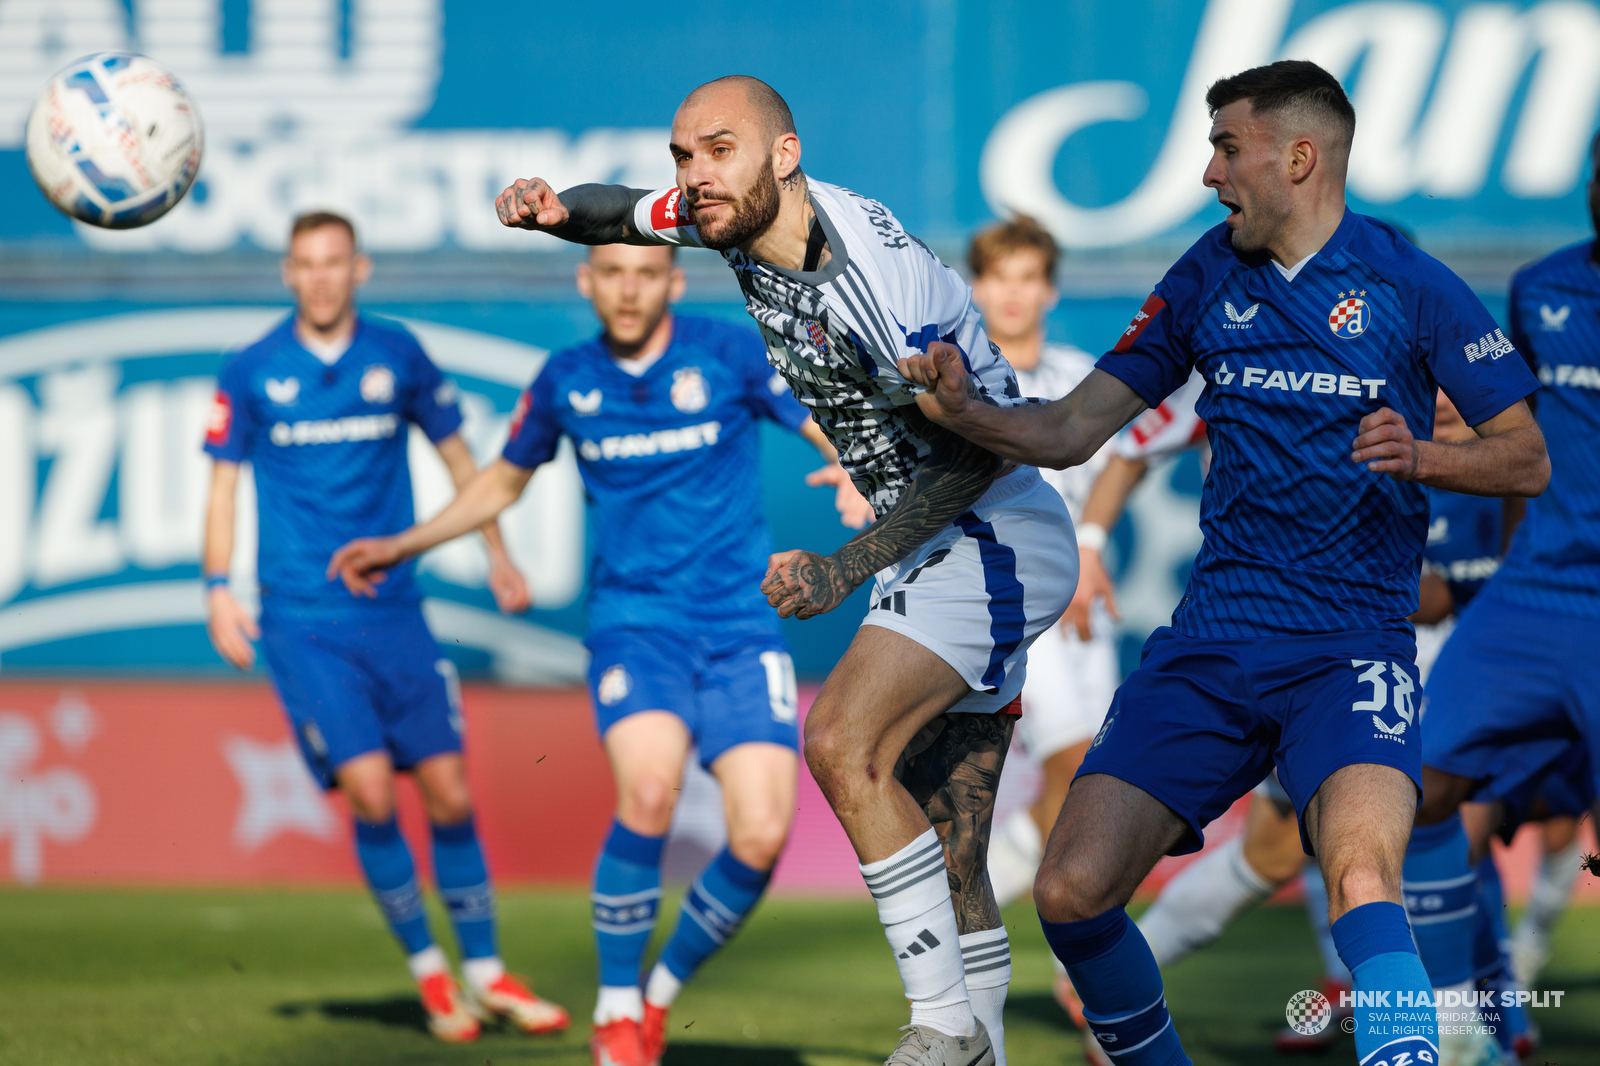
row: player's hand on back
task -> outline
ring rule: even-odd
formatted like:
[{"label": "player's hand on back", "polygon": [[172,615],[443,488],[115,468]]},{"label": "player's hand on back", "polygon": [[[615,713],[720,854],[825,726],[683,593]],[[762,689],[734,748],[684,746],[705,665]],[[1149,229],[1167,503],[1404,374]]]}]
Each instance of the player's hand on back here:
[{"label": "player's hand on back", "polygon": [[947,425],[957,422],[970,404],[978,402],[975,385],[965,368],[960,351],[956,346],[942,341],[935,341],[929,345],[925,353],[900,360],[899,368],[903,376],[928,390],[917,396],[918,408],[936,424]]},{"label": "player's hand on back", "polygon": [[400,561],[401,555],[392,537],[354,539],[336,551],[330,561],[326,574],[328,580],[338,576],[352,594],[359,597],[375,598],[377,594],[376,586],[387,579],[383,572]]},{"label": "player's hand on back", "polygon": [[841,523],[852,529],[862,529],[876,519],[875,513],[870,503],[862,496],[845,470],[838,463],[833,463],[812,472],[805,477],[806,485],[814,487],[829,485],[836,489],[835,505],[841,517]]},{"label": "player's hand on back", "polygon": [[517,614],[528,610],[532,603],[532,597],[525,575],[507,558],[503,559],[492,559],[488,576],[488,585],[498,608],[502,613]]},{"label": "player's hand on back", "polygon": [[1103,598],[1109,615],[1113,621],[1121,621],[1115,598],[1115,586],[1106,569],[1099,551],[1092,549],[1080,549],[1080,567],[1078,583],[1074,596],[1061,621],[1062,630],[1074,630],[1079,639],[1086,642],[1092,638],[1091,610],[1094,599]]},{"label": "player's hand on back", "polygon": [[252,642],[260,637],[260,633],[256,621],[234,598],[225,586],[218,586],[208,593],[207,632],[214,647],[222,658],[239,670],[247,671],[254,665],[255,652]]},{"label": "player's hand on back", "polygon": [[767,576],[760,588],[781,618],[797,617],[805,620],[830,611],[845,601],[861,582],[851,583],[831,557],[801,550],[791,550],[770,555]]},{"label": "player's hand on back", "polygon": [[568,211],[548,184],[542,178],[518,179],[500,194],[496,201],[496,211],[502,225],[515,228],[544,229],[558,226],[568,220]]},{"label": "player's hand on back", "polygon": [[1419,445],[1401,414],[1388,407],[1384,407],[1365,416],[1360,422],[1359,433],[1352,445],[1352,461],[1365,464],[1369,471],[1387,474],[1399,481],[1416,480],[1421,456]]}]

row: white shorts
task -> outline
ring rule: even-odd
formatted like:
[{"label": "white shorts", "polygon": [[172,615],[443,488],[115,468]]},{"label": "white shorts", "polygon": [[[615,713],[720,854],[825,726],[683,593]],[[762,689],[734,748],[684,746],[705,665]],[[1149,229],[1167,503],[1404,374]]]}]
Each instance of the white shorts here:
[{"label": "white shorts", "polygon": [[1041,762],[1075,744],[1090,741],[1100,728],[1120,680],[1120,668],[1111,620],[1102,603],[1097,601],[1091,613],[1091,640],[1081,641],[1075,629],[1058,623],[1044,630],[1030,648],[1027,665],[1028,683],[1022,693],[1022,715],[1016,734],[1032,758]]},{"label": "white shorts", "polygon": [[957,671],[973,691],[950,710],[959,713],[993,713],[1006,707],[1023,689],[1029,645],[1060,618],[1073,595],[1077,581],[1078,555],[1070,518],[1060,495],[1044,481],[1035,467],[1024,467],[998,480],[969,511],[903,561],[878,573],[873,587],[872,605],[862,623],[892,629],[934,652]]}]

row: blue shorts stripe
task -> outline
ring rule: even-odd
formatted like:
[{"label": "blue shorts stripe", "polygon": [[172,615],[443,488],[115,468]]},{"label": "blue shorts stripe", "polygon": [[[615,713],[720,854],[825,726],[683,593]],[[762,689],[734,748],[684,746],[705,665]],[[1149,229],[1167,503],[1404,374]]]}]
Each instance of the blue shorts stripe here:
[{"label": "blue shorts stripe", "polygon": [[997,541],[993,525],[979,520],[975,513],[968,511],[955,519],[956,525],[977,542],[984,570],[985,586],[990,598],[988,607],[991,620],[990,632],[993,643],[989,663],[981,682],[992,691],[998,688],[1005,678],[1005,662],[1015,651],[1025,637],[1024,589],[1016,575],[1016,555],[1012,548]]}]

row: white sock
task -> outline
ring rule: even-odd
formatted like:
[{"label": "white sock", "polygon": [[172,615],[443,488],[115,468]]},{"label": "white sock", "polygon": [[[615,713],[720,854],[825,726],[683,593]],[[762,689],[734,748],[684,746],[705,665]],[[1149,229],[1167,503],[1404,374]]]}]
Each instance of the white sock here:
[{"label": "white sock", "polygon": [[1005,1066],[1003,1011],[1011,975],[1011,961],[1008,937],[1005,928],[965,934],[959,937],[967,986],[974,1014],[983,1024],[993,1044],[996,1066]]},{"label": "white sock", "polygon": [[951,1036],[966,1036],[976,1033],[976,1023],[965,983],[957,923],[951,899],[942,846],[932,828],[887,859],[860,866],[861,873],[874,897],[911,1006],[911,1024],[925,1025]]},{"label": "white sock", "polygon": [[653,1006],[665,1009],[671,1007],[683,986],[683,982],[674,976],[664,964],[658,962],[653,968],[646,984],[644,994],[646,1002]]},{"label": "white sock", "polygon": [[420,982],[426,978],[441,972],[447,972],[449,967],[447,958],[438,944],[430,946],[408,957],[408,966],[415,981]]},{"label": "white sock", "polygon": [[1546,854],[1540,865],[1528,900],[1527,919],[1536,923],[1541,933],[1548,937],[1569,903],[1573,884],[1580,870],[1581,844],[1576,840],[1566,848],[1553,854]]},{"label": "white sock", "polygon": [[601,985],[599,989],[593,1020],[596,1026],[601,1026],[617,1020],[628,1019],[642,1022],[644,1012],[642,992],[638,986],[607,986]]},{"label": "white sock", "polygon": [[1042,857],[1043,842],[1039,830],[1028,809],[1024,808],[1012,813],[993,836],[988,851],[987,868],[996,901],[1001,908],[1031,892]]},{"label": "white sock", "polygon": [[487,957],[463,960],[462,971],[464,979],[475,989],[481,991],[487,989],[502,977],[505,973],[503,962],[497,955]]},{"label": "white sock", "polygon": [[1137,923],[1160,966],[1166,967],[1216,939],[1240,913],[1264,899],[1277,887],[1260,876],[1243,857],[1243,837],[1237,837],[1187,866],[1164,887],[1156,901]]},{"label": "white sock", "polygon": [[1580,843],[1575,842],[1558,852],[1546,854],[1539,866],[1527,900],[1527,907],[1511,938],[1510,949],[1514,978],[1519,988],[1531,988],[1550,953],[1549,942],[1555,926],[1569,903],[1573,883],[1580,869]]}]

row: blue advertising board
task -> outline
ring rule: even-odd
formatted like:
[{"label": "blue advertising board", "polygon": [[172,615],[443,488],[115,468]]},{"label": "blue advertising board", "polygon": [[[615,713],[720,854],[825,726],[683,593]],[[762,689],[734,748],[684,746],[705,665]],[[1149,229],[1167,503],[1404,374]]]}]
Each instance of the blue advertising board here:
[{"label": "blue advertising board", "polygon": [[[1349,176],[1353,206],[1409,226],[1431,252],[1525,259],[1586,233],[1585,167],[1600,108],[1600,3],[1584,0],[1493,3],[1450,0],[1086,0],[1076,3],[887,0],[873,6],[820,0],[803,14],[710,0],[692,12],[623,0],[603,8],[559,5],[513,20],[492,4],[443,0],[0,0],[0,438],[0,670],[221,669],[205,641],[196,575],[206,466],[196,449],[220,353],[255,336],[286,311],[272,261],[296,212],[329,207],[350,214],[379,267],[367,308],[410,324],[467,397],[467,437],[482,460],[503,440],[513,399],[549,351],[589,335],[595,323],[565,280],[572,254],[552,239],[498,227],[491,198],[515,176],[662,186],[673,180],[666,130],[678,100],[699,82],[734,71],[765,77],[792,103],[809,172],[880,199],[952,262],[973,228],[1014,211],[1040,218],[1068,250],[1067,297],[1051,319],[1052,335],[1100,351],[1121,330],[1163,265],[1222,213],[1199,179],[1208,151],[1203,90],[1216,77],[1283,56],[1315,58],[1344,80],[1360,116]],[[174,70],[192,92],[206,125],[206,156],[193,193],[165,218],[140,230],[108,232],[68,222],[34,188],[20,149],[28,108],[49,75],[79,55],[104,48],[142,50]],[[526,619],[497,616],[483,584],[484,557],[469,541],[438,550],[424,565],[432,622],[465,669],[518,681],[569,681],[579,676],[587,535],[581,487],[569,455],[544,470],[506,522],[514,553],[531,574],[538,604]],[[1129,647],[1171,611],[1197,545],[1198,470],[1184,462],[1150,479],[1116,538]],[[844,540],[825,491],[796,488],[815,453],[776,429],[765,440],[765,494],[779,545],[827,549]],[[788,627],[802,674],[824,674],[848,639],[859,609]],[[689,308],[738,320],[737,293],[711,255],[696,253]],[[428,448],[413,442],[419,512],[442,506],[449,483]],[[240,589],[253,582],[246,541],[235,564]]]}]

